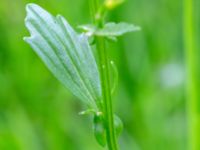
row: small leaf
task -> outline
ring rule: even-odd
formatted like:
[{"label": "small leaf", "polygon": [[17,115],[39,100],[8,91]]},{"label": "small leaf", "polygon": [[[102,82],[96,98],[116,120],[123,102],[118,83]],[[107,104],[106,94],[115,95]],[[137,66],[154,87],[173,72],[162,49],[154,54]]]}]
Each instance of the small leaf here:
[{"label": "small leaf", "polygon": [[98,143],[103,147],[107,146],[106,145],[106,133],[104,125],[103,117],[102,113],[97,113],[94,117],[93,124],[94,122],[94,126],[93,128],[95,137]]},{"label": "small leaf", "polygon": [[85,25],[79,25],[78,28],[84,31],[84,33],[85,31],[87,36],[90,36],[94,35],[95,31],[96,33],[97,27],[91,24],[87,24]]},{"label": "small leaf", "polygon": [[95,35],[102,36],[120,36],[126,33],[135,31],[139,31],[140,29],[140,27],[132,25],[133,24],[123,23],[107,23],[102,29],[98,29],[95,33]]},{"label": "small leaf", "polygon": [[94,109],[89,109],[79,112],[79,115],[84,115],[95,114],[96,113]]},{"label": "small leaf", "polygon": [[81,35],[77,34],[65,19],[65,18],[59,15],[55,17],[50,14],[38,5],[34,4],[28,4],[26,8],[27,14],[25,21],[26,26],[31,34],[31,37],[24,38],[25,41],[30,44],[33,49],[43,61],[56,78],[77,97],[85,103],[90,107],[97,110],[98,108],[96,101],[101,100],[101,89],[99,73],[98,71],[96,62],[90,46],[89,47],[88,39],[85,35],[81,34]]},{"label": "small leaf", "polygon": [[102,28],[98,28],[95,26],[90,24],[84,25],[79,26],[79,28],[83,30],[84,31],[86,35],[90,37],[94,35],[99,36],[103,36],[110,40],[115,41],[116,41],[116,37],[119,36],[120,36],[126,33],[130,32],[139,31],[140,29],[140,27],[130,24],[126,23],[116,23],[110,22],[112,23],[108,23]]},{"label": "small leaf", "polygon": [[116,137],[119,137],[121,133],[123,130],[123,123],[120,118],[116,115],[114,115],[114,123],[115,129]]},{"label": "small leaf", "polygon": [[119,76],[117,68],[114,62],[115,61],[110,61],[111,67],[113,68],[111,68],[113,72],[113,86],[111,92],[111,94],[115,94],[114,93],[118,84]]}]

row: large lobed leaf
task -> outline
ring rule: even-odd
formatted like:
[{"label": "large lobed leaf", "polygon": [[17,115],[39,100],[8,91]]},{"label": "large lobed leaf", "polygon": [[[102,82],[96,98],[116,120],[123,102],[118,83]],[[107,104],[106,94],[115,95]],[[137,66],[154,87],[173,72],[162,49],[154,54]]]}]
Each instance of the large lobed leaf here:
[{"label": "large lobed leaf", "polygon": [[84,102],[90,107],[97,109],[96,101],[101,100],[101,94],[100,79],[98,70],[96,62],[94,56],[90,47],[86,36],[82,34],[80,35],[75,32],[65,19],[65,18],[59,15],[55,17],[50,14],[38,5],[34,4],[28,4],[26,8],[27,16],[25,20],[25,24],[31,34],[31,37],[24,37],[25,41],[31,45],[31,46],[58,80],[64,84],[74,95]]}]

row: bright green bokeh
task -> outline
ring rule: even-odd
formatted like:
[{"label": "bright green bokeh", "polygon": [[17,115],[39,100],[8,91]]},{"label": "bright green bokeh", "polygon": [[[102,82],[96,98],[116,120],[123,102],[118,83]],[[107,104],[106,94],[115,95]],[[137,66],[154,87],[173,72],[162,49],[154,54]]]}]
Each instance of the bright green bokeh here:
[{"label": "bright green bokeh", "polygon": [[[110,58],[116,62],[119,72],[119,85],[117,91],[114,96],[114,101],[115,111],[122,119],[124,123],[124,130],[120,139],[120,145],[122,150],[186,150],[187,141],[186,138],[187,129],[185,109],[185,94],[184,90],[185,78],[182,21],[182,0],[154,0],[150,1],[142,0],[127,0],[123,5],[117,8],[108,15],[107,20],[119,22],[124,21],[138,25],[143,29],[139,32],[131,33],[120,38],[118,43],[108,43],[108,50],[110,54]],[[29,34],[24,25],[25,11],[25,4],[32,2],[37,3],[53,14],[61,14],[66,17],[73,27],[90,22],[90,17],[88,4],[88,0],[1,0],[0,3],[0,150],[103,150],[96,142],[91,129],[92,125],[92,118],[80,116],[77,113],[83,109],[82,105],[56,80],[29,46],[21,39]],[[197,16],[198,23],[200,22],[199,16]]]}]

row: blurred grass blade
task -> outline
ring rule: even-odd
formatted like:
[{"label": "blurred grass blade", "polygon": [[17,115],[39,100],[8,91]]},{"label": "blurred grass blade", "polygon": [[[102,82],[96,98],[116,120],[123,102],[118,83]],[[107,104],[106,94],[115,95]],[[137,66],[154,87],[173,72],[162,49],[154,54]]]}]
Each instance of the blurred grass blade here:
[{"label": "blurred grass blade", "polygon": [[56,17],[53,16],[39,6],[35,4],[28,4],[26,8],[27,12],[27,16],[25,20],[26,26],[31,34],[32,37],[24,38],[26,42],[30,44],[31,46],[58,80],[64,84],[71,92],[90,107],[97,109],[97,106],[95,101],[99,101],[101,99],[101,95],[100,80],[96,62],[94,56],[90,47],[86,36],[82,34],[80,35],[77,34],[63,17],[59,15]]}]

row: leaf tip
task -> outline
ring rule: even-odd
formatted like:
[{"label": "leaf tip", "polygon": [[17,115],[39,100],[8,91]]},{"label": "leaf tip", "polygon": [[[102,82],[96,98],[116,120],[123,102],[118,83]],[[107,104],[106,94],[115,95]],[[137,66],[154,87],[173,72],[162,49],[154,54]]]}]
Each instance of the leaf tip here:
[{"label": "leaf tip", "polygon": [[25,8],[26,12],[26,16],[24,20],[26,27],[29,28],[27,26],[29,25],[27,25],[29,21],[30,16],[29,18],[30,14],[31,11],[34,6],[36,6],[38,5],[33,3],[29,3],[27,4],[26,4]]},{"label": "leaf tip", "polygon": [[35,6],[39,6],[36,4],[32,3],[28,3],[27,5],[26,3],[25,9],[27,13]]},{"label": "leaf tip", "polygon": [[40,7],[36,4],[34,3],[30,3],[26,4],[26,10],[28,10],[33,7]]},{"label": "leaf tip", "polygon": [[23,37],[23,39],[26,43],[30,43],[32,38],[33,37]]},{"label": "leaf tip", "polygon": [[23,40],[26,42],[28,39],[28,37],[23,37]]},{"label": "leaf tip", "polygon": [[57,16],[56,14],[56,18],[60,20],[63,18],[62,15],[58,14]]}]

